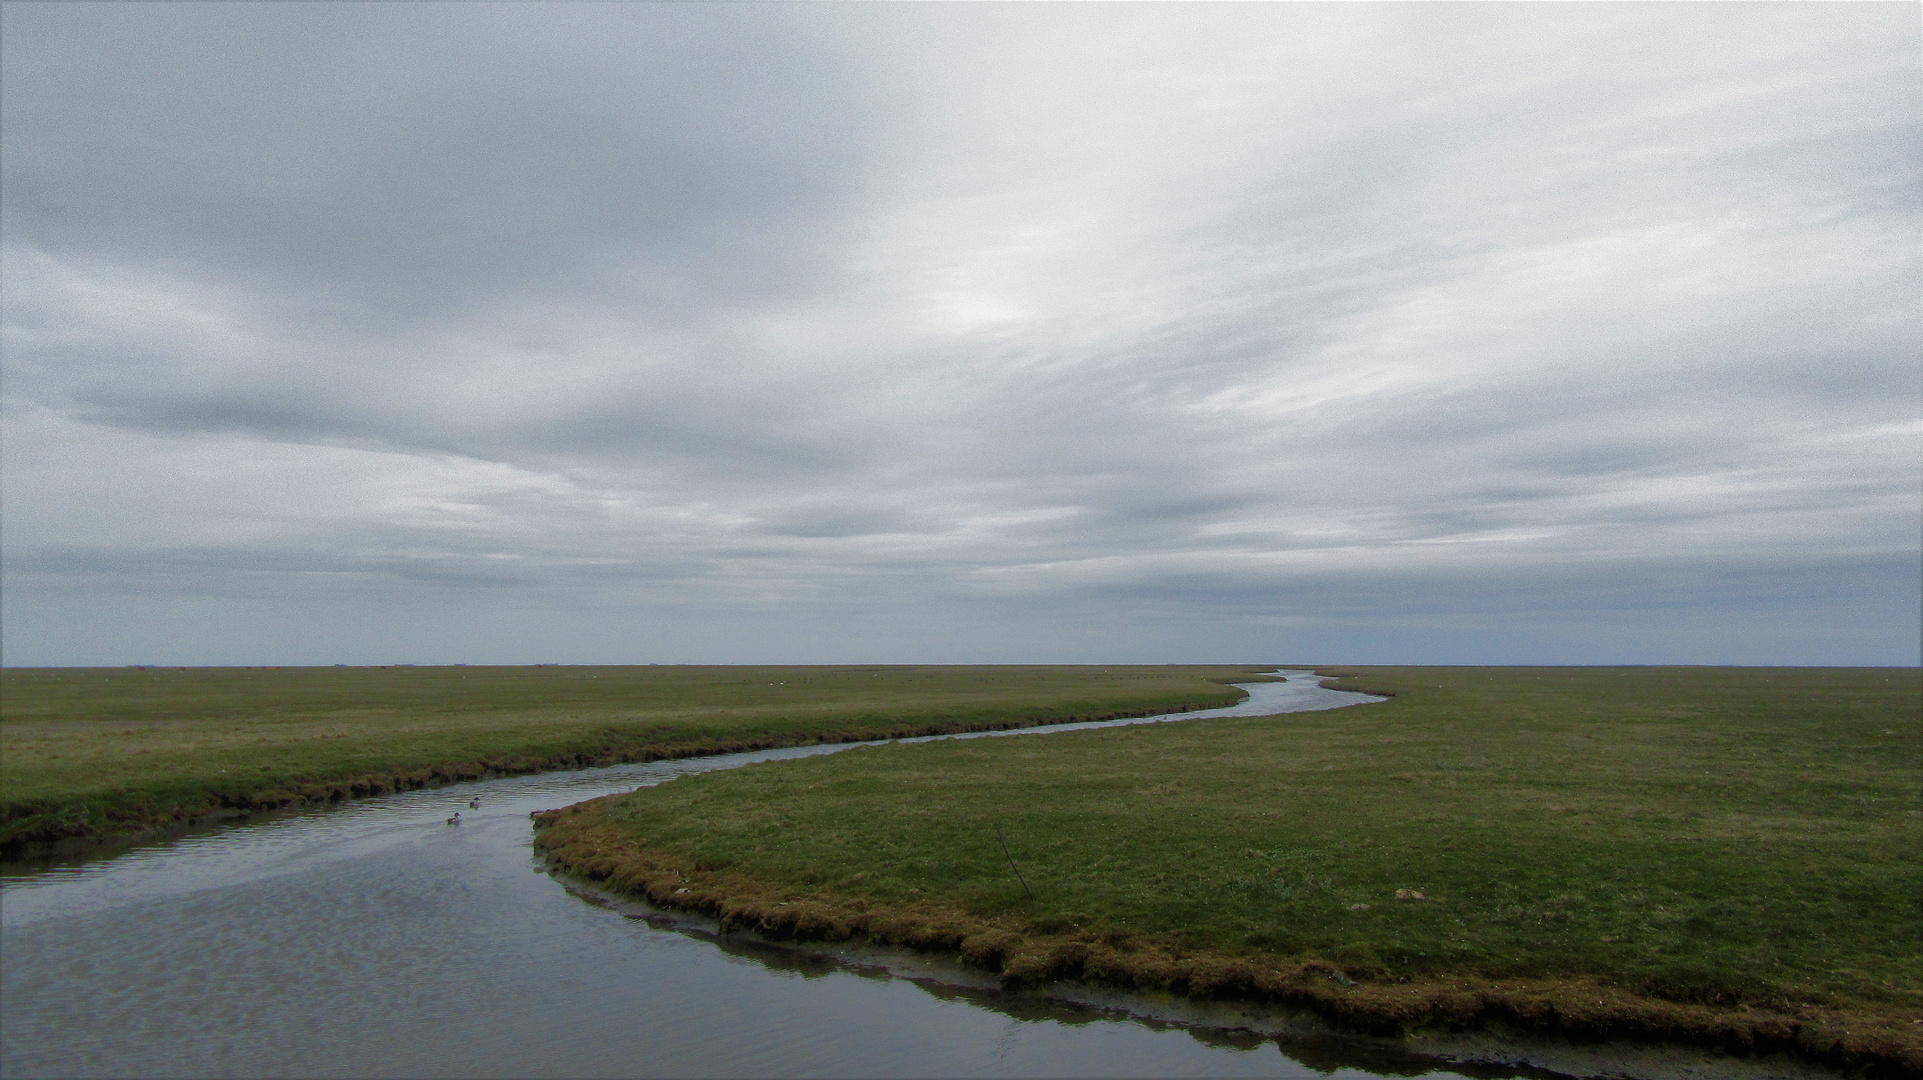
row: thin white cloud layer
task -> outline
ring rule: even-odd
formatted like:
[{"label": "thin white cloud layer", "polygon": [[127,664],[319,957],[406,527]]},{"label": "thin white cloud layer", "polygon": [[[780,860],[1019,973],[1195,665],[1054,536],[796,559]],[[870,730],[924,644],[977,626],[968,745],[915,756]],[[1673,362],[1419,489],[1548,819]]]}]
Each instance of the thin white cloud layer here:
[{"label": "thin white cloud layer", "polygon": [[9,5],[4,23],[4,482],[5,662],[1169,660],[1918,663],[1920,525],[1920,28],[1907,5],[727,5]]}]

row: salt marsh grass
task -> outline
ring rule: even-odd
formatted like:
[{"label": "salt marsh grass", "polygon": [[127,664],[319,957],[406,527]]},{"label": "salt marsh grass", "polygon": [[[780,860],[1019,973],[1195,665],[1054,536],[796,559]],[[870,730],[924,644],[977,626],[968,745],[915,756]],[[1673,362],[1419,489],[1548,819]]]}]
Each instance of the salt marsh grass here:
[{"label": "salt marsh grass", "polygon": [[148,827],[228,807],[246,808],[366,794],[488,774],[800,744],[1013,726],[1233,704],[1242,694],[1223,683],[1254,678],[1249,669],[1229,667],[711,667],[679,666],[397,667],[9,669],[0,674],[0,843],[80,837]]},{"label": "salt marsh grass", "polygon": [[[1923,1016],[1923,686],[1915,669],[1574,669],[1354,668],[1344,687],[1394,693],[1387,703],[1262,719],[1230,718],[1022,738],[879,747],[690,778],[590,805],[555,835],[594,836],[593,850],[617,865],[622,851],[695,880],[709,874],[717,900],[816,901],[858,923],[886,910],[944,911],[976,926],[1143,952],[1318,961],[1350,981],[1579,979],[1662,1000],[1736,1009],[1826,1002]],[[1035,896],[1026,896],[995,838],[998,822]],[[1082,962],[1059,950],[1058,975]]]}]

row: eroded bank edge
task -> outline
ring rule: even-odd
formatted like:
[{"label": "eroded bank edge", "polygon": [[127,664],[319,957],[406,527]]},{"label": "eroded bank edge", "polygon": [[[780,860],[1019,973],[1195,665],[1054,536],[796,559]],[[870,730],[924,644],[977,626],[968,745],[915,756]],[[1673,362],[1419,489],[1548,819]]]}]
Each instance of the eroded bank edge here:
[{"label": "eroded bank edge", "polygon": [[1743,1006],[1725,1008],[1653,998],[1586,979],[1493,980],[1472,976],[1423,982],[1382,982],[1353,979],[1338,966],[1316,958],[1223,954],[1148,935],[1094,934],[1073,926],[1040,928],[1012,918],[978,916],[938,904],[883,905],[772,886],[738,874],[698,870],[670,853],[645,850],[599,816],[609,796],[534,815],[537,847],[555,869],[625,897],[714,919],[723,930],[743,928],[775,941],[857,942],[951,955],[964,965],[992,974],[1004,989],[1032,989],[1067,980],[1134,993],[1168,994],[1200,1001],[1240,1002],[1306,1011],[1341,1031],[1388,1038],[1437,1031],[1456,1033],[1509,1029],[1562,1039],[1677,1043],[1740,1056],[1779,1054],[1873,1080],[1923,1076],[1923,1031],[1906,1016],[1851,1004],[1814,1004],[1783,1011]]},{"label": "eroded bank edge", "polygon": [[906,981],[940,997],[962,994],[982,1008],[1026,1015],[1026,1000],[1091,1010],[1110,1019],[1142,1023],[1153,1029],[1179,1028],[1204,1043],[1247,1051],[1272,1040],[1290,1059],[1324,1073],[1356,1067],[1390,1076],[1425,1075],[1444,1068],[1472,1077],[1562,1080],[1590,1077],[1649,1080],[1839,1080],[1838,1071],[1774,1052],[1734,1058],[1715,1050],[1677,1044],[1554,1038],[1497,1025],[1458,1033],[1429,1028],[1388,1037],[1335,1028],[1312,1012],[1243,1000],[1201,999],[1162,992],[1145,993],[1065,979],[1030,988],[1005,988],[997,974],[962,965],[958,954],[915,950],[853,938],[841,940],[776,939],[737,924],[724,931],[718,919],[686,909],[670,909],[571,874],[543,854],[536,861],[575,898],[662,931],[681,934],[762,963],[832,968],[870,978],[877,974]]},{"label": "eroded bank edge", "polygon": [[[1141,1022],[1155,1029],[1180,1028],[1207,1044],[1246,1050],[1274,1040],[1293,1058],[1307,1064],[1323,1060],[1331,1071],[1342,1067],[1383,1068],[1390,1075],[1418,1075],[1448,1064],[1481,1063],[1467,1058],[1452,1058],[1371,1037],[1336,1031],[1318,1017],[1302,1011],[1257,1010],[1233,1002],[1202,1002],[1165,995],[1122,994],[1109,988],[1064,982],[1010,992],[995,974],[962,965],[955,954],[911,950],[854,939],[836,941],[770,938],[754,928],[724,927],[715,919],[687,909],[669,909],[573,876],[545,856],[536,859],[573,897],[662,931],[677,933],[765,964],[845,971],[864,977],[883,976],[908,982],[940,997],[962,995],[979,1007],[1031,1016],[1022,1005],[1031,1002],[1088,1010],[1109,1020]],[[1525,1065],[1528,1075],[1540,1075],[1546,1080],[1574,1075],[1527,1062],[1505,1063]],[[1794,1080],[1834,1080],[1827,1069]]]},{"label": "eroded bank edge", "polygon": [[549,755],[509,754],[474,760],[425,764],[404,772],[382,772],[227,790],[213,789],[186,797],[134,790],[78,800],[18,802],[0,805],[0,859],[15,861],[57,856],[105,845],[153,841],[216,822],[258,812],[326,804],[499,777],[741,753],[832,743],[852,743],[984,731],[999,731],[1174,714],[1223,707],[1219,701],[977,722],[938,721],[850,727],[846,721],[824,720],[821,729],[780,736],[656,743],[643,741],[611,742],[600,747]]}]

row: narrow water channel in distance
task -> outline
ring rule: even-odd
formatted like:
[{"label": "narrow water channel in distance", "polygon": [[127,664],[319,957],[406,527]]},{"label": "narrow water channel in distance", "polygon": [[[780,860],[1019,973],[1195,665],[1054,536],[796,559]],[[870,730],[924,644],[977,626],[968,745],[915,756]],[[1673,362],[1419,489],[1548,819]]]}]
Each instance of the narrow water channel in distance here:
[{"label": "narrow water channel in distance", "polygon": [[[1284,1044],[1232,1033],[1138,1021],[1118,1012],[890,975],[879,969],[712,941],[586,901],[540,870],[531,850],[530,812],[696,773],[846,749],[832,745],[489,780],[274,816],[97,859],[14,867],[0,884],[0,1069],[5,1076],[900,1076],[905,1075],[1334,1076],[1417,1075],[1427,1066],[1337,1044]],[[1324,690],[1304,671],[1281,683],[1245,684],[1251,698],[1232,708],[1175,714],[1160,721],[1309,711],[1379,699]],[[994,733],[1027,735],[1153,719]],[[459,808],[463,825],[441,823]]]}]

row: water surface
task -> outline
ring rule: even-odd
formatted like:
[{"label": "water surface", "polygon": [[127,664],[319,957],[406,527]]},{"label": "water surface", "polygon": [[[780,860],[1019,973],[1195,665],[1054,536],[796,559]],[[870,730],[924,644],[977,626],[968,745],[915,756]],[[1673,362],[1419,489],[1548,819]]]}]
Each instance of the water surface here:
[{"label": "water surface", "polygon": [[[1425,1074],[1428,1065],[1357,1046],[1281,1043],[1232,1032],[1141,1022],[1116,1011],[890,974],[880,968],[709,940],[584,900],[542,871],[532,852],[528,812],[745,763],[836,752],[847,746],[828,745],[500,779],[390,796],[222,827],[107,858],[16,867],[0,887],[0,1065],[6,1076],[620,1076],[624,1075],[879,1076],[946,1075],[1368,1076]],[[1280,683],[1245,684],[1251,698],[1229,709],[956,737],[1044,737],[1049,731],[1330,708],[1375,698],[1323,690],[1303,671]],[[441,823],[458,808],[462,826]]]}]

